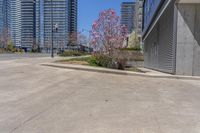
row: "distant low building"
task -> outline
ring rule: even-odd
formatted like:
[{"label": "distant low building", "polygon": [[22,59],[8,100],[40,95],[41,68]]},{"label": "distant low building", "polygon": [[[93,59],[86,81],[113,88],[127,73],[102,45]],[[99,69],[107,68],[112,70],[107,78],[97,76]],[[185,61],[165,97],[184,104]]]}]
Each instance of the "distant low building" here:
[{"label": "distant low building", "polygon": [[196,75],[200,76],[200,0],[156,0],[158,1],[152,0],[144,0],[144,6],[143,35],[144,47],[145,67],[157,70],[168,73],[182,75],[191,75],[196,76]]}]

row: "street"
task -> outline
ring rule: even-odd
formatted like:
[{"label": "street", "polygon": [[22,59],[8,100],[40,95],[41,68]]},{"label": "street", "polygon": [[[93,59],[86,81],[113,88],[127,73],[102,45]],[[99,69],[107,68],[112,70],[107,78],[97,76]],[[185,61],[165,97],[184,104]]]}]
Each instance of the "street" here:
[{"label": "street", "polygon": [[19,59],[0,56],[0,133],[200,133],[200,81],[185,80],[167,79],[149,78],[110,74],[72,70],[42,66],[41,63],[52,61],[50,57],[23,57]]},{"label": "street", "polygon": [[21,59],[26,58],[32,58],[45,57],[49,57],[52,55],[48,54],[43,54],[37,53],[39,54],[31,53],[23,53],[21,54],[0,54],[0,61],[7,60]]}]

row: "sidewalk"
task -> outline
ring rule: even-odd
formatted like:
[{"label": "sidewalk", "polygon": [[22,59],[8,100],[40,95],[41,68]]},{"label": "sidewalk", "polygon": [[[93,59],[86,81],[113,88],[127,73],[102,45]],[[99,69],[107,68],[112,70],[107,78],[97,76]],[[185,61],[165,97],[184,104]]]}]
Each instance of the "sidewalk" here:
[{"label": "sidewalk", "polygon": [[82,65],[65,64],[57,63],[44,63],[40,65],[60,68],[67,69],[80,70],[92,72],[106,73],[113,74],[125,75],[134,76],[146,77],[157,78],[165,78],[176,79],[193,80],[199,80],[200,82],[200,77],[194,76],[185,76],[173,75],[160,72],[144,68],[140,68],[141,70],[145,72],[146,73],[135,72],[119,70],[103,68],[99,67],[86,66]]}]

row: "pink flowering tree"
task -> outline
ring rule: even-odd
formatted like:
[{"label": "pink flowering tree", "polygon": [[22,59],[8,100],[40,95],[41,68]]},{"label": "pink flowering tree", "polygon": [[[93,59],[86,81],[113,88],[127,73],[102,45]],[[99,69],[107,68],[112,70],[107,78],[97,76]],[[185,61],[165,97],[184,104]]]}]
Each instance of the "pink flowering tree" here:
[{"label": "pink flowering tree", "polygon": [[94,51],[102,54],[107,54],[112,55],[113,51],[120,48],[126,47],[124,44],[125,39],[126,41],[127,35],[127,29],[125,25],[121,25],[120,22],[120,17],[117,16],[114,10],[110,9],[100,12],[98,19],[95,21],[94,22],[92,26],[92,30],[90,32],[90,44]]}]

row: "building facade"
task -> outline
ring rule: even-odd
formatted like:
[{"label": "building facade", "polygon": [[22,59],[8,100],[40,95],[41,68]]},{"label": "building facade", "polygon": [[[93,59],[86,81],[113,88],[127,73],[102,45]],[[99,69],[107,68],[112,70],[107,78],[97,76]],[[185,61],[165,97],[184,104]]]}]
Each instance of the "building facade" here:
[{"label": "building facade", "polygon": [[41,33],[43,33],[43,23],[44,19],[43,14],[43,3],[45,3],[41,0],[36,0],[36,9],[35,7],[36,11],[36,15],[35,13],[36,21],[35,20],[36,24],[36,28],[35,26],[36,34],[36,45],[42,48],[44,47],[44,43],[43,36],[45,36]]},{"label": "building facade", "polygon": [[10,0],[0,0],[0,46],[1,48],[5,48],[6,45],[10,39],[10,28],[11,30],[10,23]]},{"label": "building facade", "polygon": [[[21,47],[29,52],[32,48],[51,49],[52,39],[54,45],[54,49],[61,49],[66,48],[70,45],[69,40],[72,36],[72,34],[77,33],[77,0],[52,0],[52,4],[50,0],[0,0],[0,29],[1,33],[4,31],[8,32],[8,36],[10,36],[14,46]],[[77,39],[77,36],[73,36],[73,42],[75,43]],[[55,25],[57,27],[55,30]],[[4,36],[0,38],[5,38]],[[1,34],[3,35],[5,36],[5,34]],[[53,24],[53,29],[52,27]],[[52,33],[53,30],[53,35]]]},{"label": "building facade", "polygon": [[10,0],[0,0],[0,31],[2,32],[4,28],[6,28],[10,29]]},{"label": "building facade", "polygon": [[144,2],[143,33],[144,49],[145,63],[145,67],[157,70],[168,73],[182,75],[200,75],[200,24],[199,26],[200,20],[200,1],[196,0],[145,0]]},{"label": "building facade", "polygon": [[68,22],[69,26],[68,24],[69,30],[68,28],[69,37],[69,41],[68,45],[71,46],[76,46],[77,44],[77,0],[68,0],[69,4],[68,5],[68,16],[69,24]]},{"label": "building facade", "polygon": [[135,9],[136,3],[134,2],[122,2],[121,7],[121,24],[126,25],[128,29],[128,33],[130,34],[134,29],[134,27],[135,27],[133,22],[135,21]]},{"label": "building facade", "polygon": [[51,31],[54,31],[53,36],[54,49],[55,48],[64,48],[67,46],[68,40],[68,0],[53,0],[53,10],[52,8],[53,13],[52,17],[53,17],[53,28],[54,28],[55,25],[58,25],[58,29],[55,33],[55,30],[51,28],[51,10],[50,1],[45,1],[44,4],[44,43],[47,47],[51,41]]},{"label": "building facade", "polygon": [[24,48],[24,49],[29,51],[34,47],[35,43],[36,36],[35,27],[36,22],[35,15],[35,0],[21,0],[21,47]]},{"label": "building facade", "polygon": [[135,17],[133,18],[135,18],[133,22],[134,27],[135,31],[139,38],[141,38],[142,34],[142,29],[143,15],[143,0],[137,0],[135,6]]},{"label": "building facade", "polygon": [[21,46],[21,0],[0,0],[0,34],[2,34],[1,37],[2,35],[5,41],[6,39],[8,44],[8,41],[12,41],[13,45],[17,47]]},{"label": "building facade", "polygon": [[[53,6],[51,9],[51,0],[36,0],[36,42],[39,44],[41,49],[50,49],[52,40],[53,40],[54,48],[55,49],[63,49],[67,48],[70,43],[70,38],[72,34],[77,33],[77,0],[52,0]],[[75,36],[73,36],[73,40],[77,40]],[[54,19],[51,22],[51,17]],[[53,29],[52,28],[52,23],[53,21]],[[53,15],[51,16],[52,11]],[[56,30],[55,26],[57,26]],[[53,32],[53,34],[52,34],[52,30]],[[53,39],[52,39],[52,35],[53,37]]]},{"label": "building facade", "polygon": [[11,39],[13,43],[13,45],[17,47],[21,47],[21,0],[10,0],[10,8],[11,6],[10,12],[11,16],[10,14],[11,18],[11,30],[10,28],[11,34]]}]

